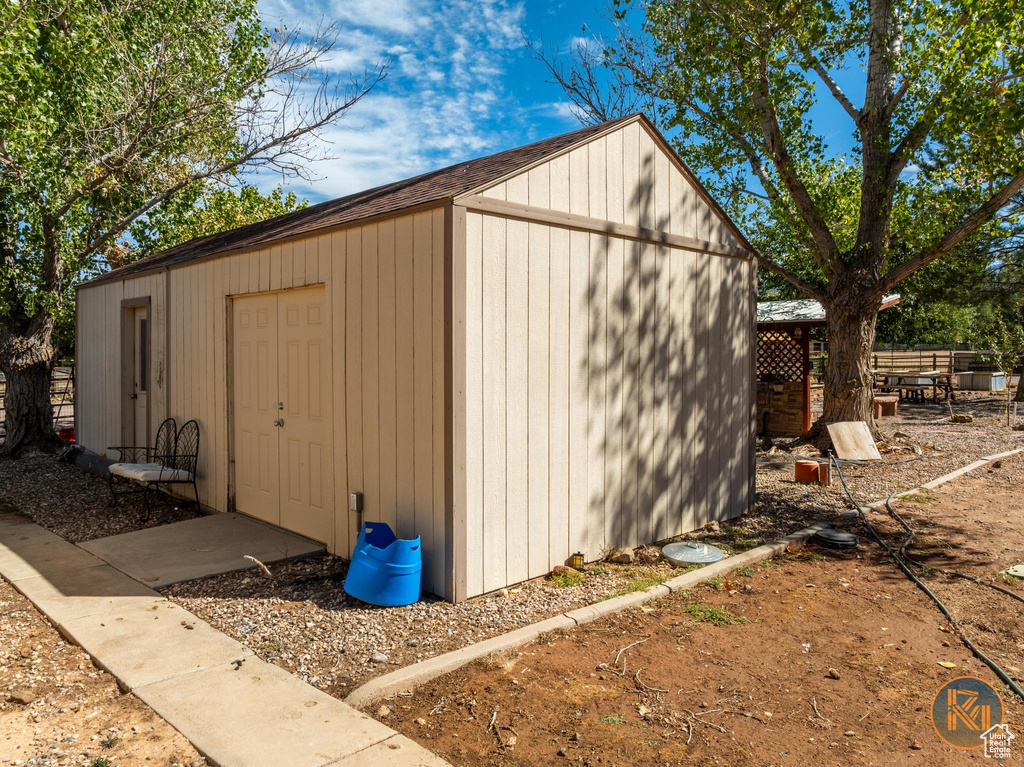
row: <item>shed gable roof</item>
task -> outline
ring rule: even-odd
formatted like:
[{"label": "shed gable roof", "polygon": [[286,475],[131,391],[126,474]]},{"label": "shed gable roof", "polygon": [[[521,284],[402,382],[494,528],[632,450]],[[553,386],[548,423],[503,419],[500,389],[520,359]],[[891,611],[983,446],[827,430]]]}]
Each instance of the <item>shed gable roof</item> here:
[{"label": "shed gable roof", "polygon": [[[477,191],[634,121],[650,125],[642,114],[637,113],[526,145],[472,160],[308,207],[304,209],[216,234],[194,239],[113,270],[84,283],[79,287],[133,276],[227,253],[255,249],[268,243],[434,203],[439,203]],[[715,206],[718,213],[735,229],[723,212]]]}]

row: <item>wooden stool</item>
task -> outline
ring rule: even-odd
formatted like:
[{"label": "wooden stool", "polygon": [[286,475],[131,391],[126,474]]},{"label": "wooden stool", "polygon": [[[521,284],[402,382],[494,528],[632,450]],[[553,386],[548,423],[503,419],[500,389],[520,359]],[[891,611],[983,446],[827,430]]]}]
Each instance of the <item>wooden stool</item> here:
[{"label": "wooden stool", "polygon": [[875,418],[896,416],[899,398],[898,396],[878,396],[873,398],[873,410]]},{"label": "wooden stool", "polygon": [[800,483],[814,483],[819,481],[819,465],[817,461],[807,460],[798,460],[795,464],[795,480]]}]

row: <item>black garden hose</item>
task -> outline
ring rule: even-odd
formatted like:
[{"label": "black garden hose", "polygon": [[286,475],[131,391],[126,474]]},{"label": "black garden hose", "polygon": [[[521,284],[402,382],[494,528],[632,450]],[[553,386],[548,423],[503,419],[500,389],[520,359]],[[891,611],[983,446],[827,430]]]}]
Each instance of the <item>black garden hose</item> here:
[{"label": "black garden hose", "polygon": [[1002,586],[984,580],[978,577],[921,562],[906,552],[917,535],[908,524],[892,507],[891,502],[895,495],[895,493],[887,498],[885,505],[891,516],[904,528],[908,535],[898,552],[901,558],[922,570],[933,570],[949,576],[971,581],[998,591],[1024,604],[1024,596]]},{"label": "black garden hose", "polygon": [[[1024,701],[1024,691],[1006,673],[1001,667],[992,660],[966,636],[959,624],[944,603],[909,568],[903,558],[887,544],[867,518],[861,505],[856,502],[846,482],[838,461],[834,461],[830,451],[829,457],[830,463],[834,463],[839,478],[846,494],[856,510],[862,522],[873,537],[912,582],[928,595],[948,620],[965,646],[981,661],[986,665],[1019,697]],[[905,550],[906,542],[900,551]]]}]

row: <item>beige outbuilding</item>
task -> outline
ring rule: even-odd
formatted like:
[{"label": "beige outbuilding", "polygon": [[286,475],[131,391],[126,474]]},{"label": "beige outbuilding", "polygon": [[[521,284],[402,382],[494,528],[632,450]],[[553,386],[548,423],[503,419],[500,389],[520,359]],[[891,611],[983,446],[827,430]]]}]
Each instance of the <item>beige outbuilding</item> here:
[{"label": "beige outbuilding", "polygon": [[648,121],[635,115],[314,206],[274,219],[180,245],[87,282],[78,289],[76,428],[81,445],[103,455],[111,445],[150,443],[166,416],[201,425],[198,495],[208,510],[241,512],[326,543],[330,551],[348,557],[362,521],[387,521],[401,537],[422,536],[425,589],[457,601],[543,575],[578,551],[590,562],[614,547],[643,545],[739,515],[751,507],[754,493],[755,262],[746,240]]}]

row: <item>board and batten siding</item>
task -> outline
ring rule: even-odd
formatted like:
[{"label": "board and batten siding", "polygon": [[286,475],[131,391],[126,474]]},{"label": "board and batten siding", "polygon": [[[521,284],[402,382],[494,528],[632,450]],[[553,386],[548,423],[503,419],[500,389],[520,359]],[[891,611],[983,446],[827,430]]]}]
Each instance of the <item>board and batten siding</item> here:
[{"label": "board and batten siding", "polygon": [[76,349],[89,350],[89,354],[76,354],[76,399],[84,406],[76,409],[76,440],[105,457],[118,458],[116,451],[110,456],[109,446],[123,445],[121,384],[123,299],[150,297],[151,356],[150,377],[148,393],[149,433],[154,436],[166,410],[165,334],[156,332],[165,322],[165,273],[161,272],[81,289],[77,295]]},{"label": "board and batten siding", "polygon": [[750,379],[753,261],[506,218],[470,210],[465,212],[465,281],[456,283],[456,314],[464,313],[464,327],[457,326],[458,365],[455,423],[456,485],[456,521],[465,520],[464,581],[456,592],[466,598],[545,574],[579,550],[589,562],[600,558],[611,547],[638,546],[741,515],[750,503],[751,398]]},{"label": "board and batten siding", "polygon": [[326,542],[332,552],[348,557],[358,534],[358,516],[349,510],[348,493],[364,493],[363,520],[388,522],[401,537],[422,536],[425,589],[449,597],[446,555],[444,452],[444,212],[438,209],[274,244],[261,249],[190,263],[159,273],[83,287],[78,294],[77,346],[78,426],[81,444],[103,455],[108,445],[121,444],[121,300],[138,296],[151,296],[153,383],[160,393],[150,401],[151,434],[166,416],[199,422],[201,437],[198,483],[201,504],[217,511],[230,510],[229,416],[231,391],[228,313],[229,297],[321,284],[326,286],[333,372],[335,490],[333,539]]},{"label": "board and batten siding", "polygon": [[[344,390],[335,389],[335,398],[344,397],[348,427],[345,446],[336,434],[335,454],[348,455],[348,491],[363,493],[363,520],[387,522],[400,537],[422,537],[424,589],[452,599],[445,518],[444,301],[445,232],[444,211],[439,209],[382,221],[338,233],[336,263],[347,264],[344,318],[335,316],[336,335],[346,337],[344,349],[336,346],[335,377],[345,381]],[[358,532],[356,514],[347,514],[348,530],[336,529],[338,552],[350,552]],[[348,507],[346,496],[337,500],[340,512]]]},{"label": "board and batten siding", "polygon": [[687,176],[687,172],[666,152],[657,136],[637,120],[480,192],[484,197],[638,227],[736,247],[743,247],[731,230]]}]

